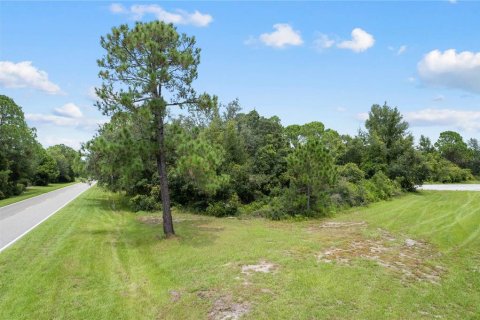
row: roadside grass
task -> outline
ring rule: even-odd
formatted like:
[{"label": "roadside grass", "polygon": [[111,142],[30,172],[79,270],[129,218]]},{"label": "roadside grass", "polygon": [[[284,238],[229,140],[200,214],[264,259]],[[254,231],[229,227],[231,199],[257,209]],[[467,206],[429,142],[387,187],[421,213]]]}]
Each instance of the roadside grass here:
[{"label": "roadside grass", "polygon": [[[277,222],[260,219],[215,218],[174,212],[177,237],[168,241],[162,238],[159,213],[133,213],[128,210],[120,197],[93,187],[0,255],[0,319],[238,319],[425,319],[476,319],[480,313],[480,192],[422,192],[339,214],[335,218],[300,222],[286,221]],[[441,268],[437,278],[421,278],[437,267]],[[405,270],[387,267],[396,263],[403,260]],[[416,244],[410,247],[405,246],[405,241],[414,239]]]},{"label": "roadside grass", "polygon": [[47,186],[29,186],[21,195],[15,196],[0,200],[0,207],[8,205],[30,198],[52,191],[53,191],[73,184],[77,182],[72,182],[68,183],[51,183]]}]

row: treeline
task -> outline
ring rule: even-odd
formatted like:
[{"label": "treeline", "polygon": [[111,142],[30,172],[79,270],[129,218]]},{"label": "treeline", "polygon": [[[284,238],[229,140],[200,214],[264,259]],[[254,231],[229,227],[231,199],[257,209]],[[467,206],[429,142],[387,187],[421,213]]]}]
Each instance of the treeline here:
[{"label": "treeline", "polygon": [[25,120],[22,109],[10,98],[0,94],[0,199],[20,194],[30,185],[47,185],[52,182],[69,182],[74,181],[78,171],[82,167],[79,153],[73,149],[63,144],[52,146],[45,150],[36,139],[36,132],[34,128],[29,128]]},{"label": "treeline", "polygon": [[[236,215],[240,213],[257,215],[277,219],[291,215],[319,216],[343,208],[362,205],[392,197],[404,191],[412,191],[425,181],[455,182],[473,179],[473,174],[479,174],[480,151],[477,140],[471,139],[467,145],[458,133],[446,131],[433,146],[427,137],[422,137],[418,146],[414,146],[414,139],[398,110],[387,105],[373,105],[365,124],[366,131],[360,131],[356,136],[342,135],[318,122],[283,127],[278,117],[265,118],[254,111],[242,113],[238,100],[203,113],[195,113],[172,120],[165,128],[168,179],[173,203],[214,216]],[[147,109],[139,109],[136,113],[118,112],[102,127],[97,136],[84,146],[88,173],[101,184],[114,191],[126,191],[134,210],[157,210],[161,208],[161,195],[155,157],[155,135],[153,116]]]}]

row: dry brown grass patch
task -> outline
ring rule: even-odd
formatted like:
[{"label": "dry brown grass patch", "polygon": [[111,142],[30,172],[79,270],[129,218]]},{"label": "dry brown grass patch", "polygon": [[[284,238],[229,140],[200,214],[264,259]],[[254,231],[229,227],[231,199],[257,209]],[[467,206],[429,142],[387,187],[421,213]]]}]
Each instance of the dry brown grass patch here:
[{"label": "dry brown grass patch", "polygon": [[328,233],[332,245],[318,254],[317,255],[317,260],[322,263],[336,263],[349,265],[360,259],[370,260],[390,270],[402,278],[403,281],[426,281],[432,283],[439,283],[446,270],[437,264],[432,263],[440,254],[436,251],[432,245],[422,241],[401,237],[397,237],[390,233],[378,228],[373,236],[366,235],[367,225],[365,222],[344,222],[340,223],[329,222],[313,229],[309,227],[309,231],[316,230],[320,232]]}]

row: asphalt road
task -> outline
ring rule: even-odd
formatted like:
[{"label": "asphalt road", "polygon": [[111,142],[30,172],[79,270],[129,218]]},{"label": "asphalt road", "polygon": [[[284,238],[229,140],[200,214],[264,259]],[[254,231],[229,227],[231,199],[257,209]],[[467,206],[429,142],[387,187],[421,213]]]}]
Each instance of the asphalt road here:
[{"label": "asphalt road", "polygon": [[480,191],[480,184],[433,184],[427,185],[428,184],[418,187],[419,190],[426,190],[445,191]]},{"label": "asphalt road", "polygon": [[78,183],[73,185],[59,189],[28,199],[6,206],[0,208],[0,252],[8,247],[27,233],[66,205],[91,186],[86,183]]}]

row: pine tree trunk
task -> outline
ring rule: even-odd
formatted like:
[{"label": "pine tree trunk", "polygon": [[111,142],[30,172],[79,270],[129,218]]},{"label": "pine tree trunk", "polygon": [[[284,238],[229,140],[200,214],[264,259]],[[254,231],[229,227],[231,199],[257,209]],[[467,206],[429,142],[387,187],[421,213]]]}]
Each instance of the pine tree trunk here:
[{"label": "pine tree trunk", "polygon": [[157,168],[160,179],[161,196],[162,200],[163,214],[163,227],[164,233],[167,238],[175,235],[172,218],[170,204],[170,198],[169,193],[167,172],[166,165],[165,149],[164,136],[164,117],[159,111],[155,112],[156,127],[156,138],[158,147],[156,156]]}]

